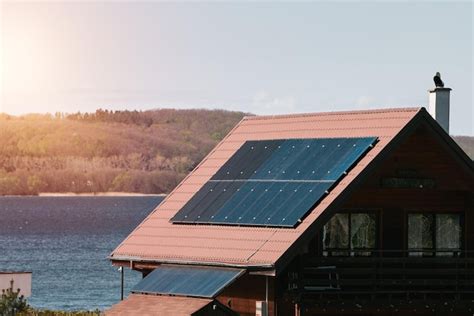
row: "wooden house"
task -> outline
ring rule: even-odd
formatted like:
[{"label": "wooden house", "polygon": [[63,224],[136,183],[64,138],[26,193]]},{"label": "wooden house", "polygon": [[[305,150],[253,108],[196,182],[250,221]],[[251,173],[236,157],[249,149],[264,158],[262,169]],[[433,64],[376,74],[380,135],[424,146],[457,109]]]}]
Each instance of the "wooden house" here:
[{"label": "wooden house", "polygon": [[245,117],[216,147],[109,256],[113,264],[141,271],[144,277],[134,288],[129,297],[105,312],[109,315],[394,315],[424,314],[469,315],[474,314],[474,171],[473,162],[424,108],[391,109],[271,116]]}]

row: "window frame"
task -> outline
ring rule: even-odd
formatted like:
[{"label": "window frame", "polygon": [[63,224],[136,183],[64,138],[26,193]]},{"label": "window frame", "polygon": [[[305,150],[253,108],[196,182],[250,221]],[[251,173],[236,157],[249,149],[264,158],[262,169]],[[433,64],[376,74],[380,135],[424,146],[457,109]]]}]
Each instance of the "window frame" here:
[{"label": "window frame", "polygon": [[[430,211],[418,210],[407,210],[405,213],[405,231],[404,235],[405,241],[405,247],[407,256],[435,257],[440,254],[444,254],[452,256],[459,256],[464,249],[465,243],[465,211],[446,211],[442,210],[436,211],[428,210]],[[459,215],[459,223],[461,230],[459,239],[460,245],[458,249],[453,249],[452,251],[447,249],[443,250],[437,250],[437,240],[436,236],[437,232],[437,215]],[[431,234],[432,248],[417,248],[413,249],[409,247],[409,216],[412,214],[425,214],[433,216],[433,227]]]},{"label": "window frame", "polygon": [[[356,209],[345,209],[335,213],[331,215],[331,216],[321,229],[321,236],[320,240],[321,244],[321,253],[323,257],[369,257],[377,255],[377,251],[381,243],[380,237],[381,225],[381,210],[377,209],[371,209],[360,208]],[[352,222],[351,218],[352,214],[371,214],[374,216],[375,224],[375,244],[373,248],[352,248],[351,242]],[[324,226],[337,214],[348,214],[348,248],[325,248],[324,239]],[[364,255],[364,253],[369,253],[368,255]]]}]

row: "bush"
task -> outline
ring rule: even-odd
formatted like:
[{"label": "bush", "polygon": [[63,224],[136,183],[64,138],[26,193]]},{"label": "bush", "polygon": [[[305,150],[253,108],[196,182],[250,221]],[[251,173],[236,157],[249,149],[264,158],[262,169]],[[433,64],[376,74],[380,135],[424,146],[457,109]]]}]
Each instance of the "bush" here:
[{"label": "bush", "polygon": [[28,305],[23,295],[20,295],[20,289],[14,290],[14,283],[12,279],[10,289],[3,289],[2,294],[0,300],[0,316],[14,316],[22,312],[24,312],[28,309]]}]

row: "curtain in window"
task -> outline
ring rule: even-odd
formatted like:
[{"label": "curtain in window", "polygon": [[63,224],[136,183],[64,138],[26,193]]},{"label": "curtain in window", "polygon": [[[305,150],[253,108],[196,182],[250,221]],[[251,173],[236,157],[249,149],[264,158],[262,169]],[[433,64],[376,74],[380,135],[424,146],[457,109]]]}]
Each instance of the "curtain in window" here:
[{"label": "curtain in window", "polygon": [[[433,249],[433,225],[434,223],[433,214],[423,214],[408,214],[408,248],[416,250],[429,249]],[[421,255],[421,253],[411,253],[417,255]]]},{"label": "curtain in window", "polygon": [[[420,213],[416,214],[409,214],[408,219],[408,248],[411,250],[425,250],[422,252],[410,252],[410,255],[433,255],[435,250],[437,256],[441,256],[446,255],[451,256],[455,253],[448,250],[460,250],[461,246],[461,237],[462,231],[460,215],[458,214],[425,214]],[[433,250],[428,252],[426,250]]]},{"label": "curtain in window", "polygon": [[363,213],[339,213],[334,215],[328,223],[323,227],[323,239],[324,255],[344,256],[353,255],[359,255],[366,256],[371,255],[371,251],[361,251],[359,250],[371,249],[375,248],[376,242],[376,218],[375,214]]},{"label": "curtain in window", "polygon": [[374,214],[362,213],[352,213],[351,216],[350,239],[351,245],[351,249],[371,249],[375,248],[376,242],[376,223]]},{"label": "curtain in window", "polygon": [[446,250],[459,250],[461,247],[461,229],[460,216],[457,214],[436,214],[436,249],[440,251],[437,255],[453,255],[453,252],[446,252]]},{"label": "curtain in window", "polygon": [[334,215],[328,223],[324,226],[323,233],[323,243],[325,248],[342,249],[347,249],[349,246],[349,226],[348,224],[349,214],[339,213]]}]

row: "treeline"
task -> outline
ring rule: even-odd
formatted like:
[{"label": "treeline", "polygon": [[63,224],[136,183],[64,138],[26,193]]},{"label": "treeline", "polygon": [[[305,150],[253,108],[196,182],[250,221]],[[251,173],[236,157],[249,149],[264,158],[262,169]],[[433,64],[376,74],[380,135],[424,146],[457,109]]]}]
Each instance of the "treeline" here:
[{"label": "treeline", "polygon": [[229,131],[243,117],[245,113],[216,110],[180,110],[165,109],[149,111],[116,111],[98,110],[94,113],[87,113],[44,115],[27,115],[18,117],[0,114],[0,195],[17,195],[36,194],[40,192],[108,192],[112,191],[151,193],[167,193],[179,183],[187,173],[195,167],[202,159]]},{"label": "treeline", "polygon": [[[154,117],[151,112],[133,111],[112,111],[99,109],[94,113],[83,113],[79,112],[72,114],[66,114],[65,117],[69,119],[87,122],[113,122],[129,124],[143,125],[148,127],[158,121],[162,121],[162,118],[158,117]],[[58,113],[57,115],[64,116]]]},{"label": "treeline", "polygon": [[[176,186],[229,131],[243,117],[245,113],[216,110],[179,110],[167,109],[148,111],[109,111],[100,109],[93,113],[26,115],[18,117],[0,114],[0,195],[19,195],[36,194],[40,192],[114,192],[167,193]],[[474,137],[458,136],[456,140],[470,156],[474,159]]]}]

